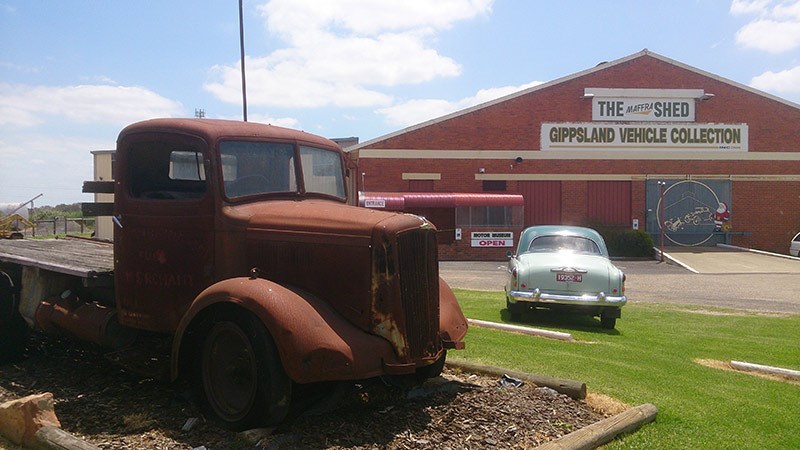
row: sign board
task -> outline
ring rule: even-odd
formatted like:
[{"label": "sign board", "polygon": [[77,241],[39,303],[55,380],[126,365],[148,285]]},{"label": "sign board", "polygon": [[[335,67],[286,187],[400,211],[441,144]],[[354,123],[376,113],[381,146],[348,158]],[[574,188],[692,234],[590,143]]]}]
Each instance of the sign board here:
[{"label": "sign board", "polygon": [[678,151],[682,150],[705,151],[745,152],[748,148],[748,126],[744,124],[680,124],[668,123],[628,124],[596,123],[541,123],[541,150],[643,150],[654,149]]},{"label": "sign board", "polygon": [[471,232],[471,247],[513,247],[513,232]]},{"label": "sign board", "polygon": [[366,199],[364,202],[364,206],[368,208],[385,208],[386,204],[384,199]]},{"label": "sign board", "polygon": [[592,102],[592,120],[599,121],[655,122],[693,122],[695,118],[695,99],[677,98],[631,98],[619,97],[615,98],[601,97],[593,97]]}]

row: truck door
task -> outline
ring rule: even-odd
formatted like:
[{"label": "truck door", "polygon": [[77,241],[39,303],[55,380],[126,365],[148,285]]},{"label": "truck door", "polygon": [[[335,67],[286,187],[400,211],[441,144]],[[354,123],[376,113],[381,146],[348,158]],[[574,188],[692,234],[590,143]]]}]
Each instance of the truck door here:
[{"label": "truck door", "polygon": [[164,134],[128,135],[126,142],[120,143],[118,154],[118,181],[115,208],[115,281],[121,323],[138,328],[156,331],[173,331],[192,300],[206,287],[210,285],[213,277],[213,187],[209,180],[211,161],[207,145],[202,139],[181,135]]}]

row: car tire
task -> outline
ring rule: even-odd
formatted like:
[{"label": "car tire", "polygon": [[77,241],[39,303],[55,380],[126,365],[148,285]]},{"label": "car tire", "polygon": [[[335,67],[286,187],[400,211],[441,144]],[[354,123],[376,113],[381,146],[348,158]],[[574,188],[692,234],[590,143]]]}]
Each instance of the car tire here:
[{"label": "car tire", "polygon": [[29,329],[19,312],[19,305],[16,298],[14,285],[11,279],[7,274],[0,272],[0,364],[12,363],[19,361],[23,358],[28,338]]},{"label": "car tire", "polygon": [[207,326],[198,360],[197,389],[202,397],[205,409],[213,414],[229,429],[238,431],[260,426],[274,425],[283,421],[289,411],[293,384],[283,369],[274,341],[262,323],[254,316],[248,313],[223,315]]},{"label": "car tire", "polygon": [[524,309],[523,305],[516,303],[511,303],[507,298],[506,302],[507,308],[509,315],[510,320],[517,322],[521,320]]},{"label": "car tire", "polygon": [[615,329],[616,317],[612,317],[604,314],[600,316],[601,323],[601,327],[604,329]]}]

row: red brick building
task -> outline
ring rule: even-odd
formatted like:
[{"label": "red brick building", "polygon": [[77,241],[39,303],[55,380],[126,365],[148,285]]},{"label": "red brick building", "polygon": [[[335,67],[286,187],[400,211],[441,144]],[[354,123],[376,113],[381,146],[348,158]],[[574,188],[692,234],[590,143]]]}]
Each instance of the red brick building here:
[{"label": "red brick building", "polygon": [[791,237],[800,229],[800,105],[645,50],[505,97],[367,141],[347,149],[359,166],[356,181],[358,191],[522,194],[525,212],[516,220],[511,206],[487,206],[479,220],[463,220],[456,209],[432,222],[454,234],[440,245],[442,259],[501,259],[510,248],[488,248],[479,241],[489,233],[512,233],[515,243],[523,226],[542,224],[608,225],[646,230],[657,238],[663,225],[667,245],[705,246],[723,242],[786,254]]}]

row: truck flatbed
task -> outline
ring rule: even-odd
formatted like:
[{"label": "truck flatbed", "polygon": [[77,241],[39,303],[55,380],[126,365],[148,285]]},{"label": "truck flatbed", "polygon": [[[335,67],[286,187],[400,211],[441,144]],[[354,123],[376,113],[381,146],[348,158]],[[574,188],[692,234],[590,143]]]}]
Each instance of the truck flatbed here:
[{"label": "truck flatbed", "polygon": [[114,264],[113,253],[113,244],[108,242],[74,238],[54,239],[38,240],[32,239],[10,240],[0,240],[0,262],[9,263],[14,263],[24,266],[36,267],[54,272],[86,278],[92,278],[102,275],[109,275],[113,273]]}]

